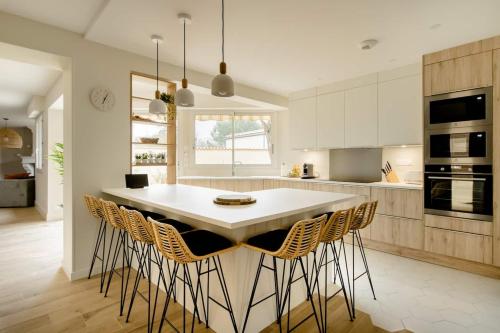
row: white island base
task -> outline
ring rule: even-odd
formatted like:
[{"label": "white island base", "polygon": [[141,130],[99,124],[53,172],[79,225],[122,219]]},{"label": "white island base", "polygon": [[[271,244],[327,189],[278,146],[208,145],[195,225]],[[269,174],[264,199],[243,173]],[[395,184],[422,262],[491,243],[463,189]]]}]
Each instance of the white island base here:
[{"label": "white island base", "polygon": [[[116,201],[135,205],[139,208],[150,209],[164,213],[170,218],[174,218],[191,225],[196,228],[209,230],[225,236],[237,244],[255,235],[280,228],[287,228],[302,219],[309,218],[330,211],[350,207],[360,203],[361,198],[355,195],[336,193],[289,189],[275,189],[247,193],[257,199],[256,204],[245,206],[217,206],[212,201],[218,195],[233,192],[183,185],[157,185],[142,189],[104,189],[103,192],[112,196]],[[241,247],[232,252],[224,254],[220,257],[238,329],[241,332],[256,272],[260,254]],[[245,332],[258,332],[276,321],[276,307],[274,297],[272,297],[252,308]],[[234,332],[228,312],[211,301],[209,316],[209,325],[216,332]],[[261,299],[274,292],[273,272],[263,268],[254,302]],[[305,283],[297,282],[293,284],[291,303],[292,308],[306,300]],[[224,300],[219,284],[216,273],[212,272],[210,278],[210,295],[224,305]],[[177,282],[177,302],[182,301],[182,283]],[[281,283],[283,261],[278,259],[278,277]],[[190,271],[194,285],[196,285],[195,266],[191,264]],[[186,296],[188,310],[193,311],[190,294]],[[203,295],[206,295],[206,274],[202,278]],[[266,256],[266,265],[272,268],[272,259]],[[200,314],[203,320],[203,309],[200,299],[199,306]],[[299,277],[301,272],[298,266],[294,277]],[[309,255],[309,266],[312,266],[312,255]],[[153,272],[153,281],[156,281],[157,272]],[[183,274],[181,267],[177,275]],[[319,284],[323,288],[323,279]],[[290,266],[287,262],[287,273]],[[325,275],[321,273],[320,280]]]}]

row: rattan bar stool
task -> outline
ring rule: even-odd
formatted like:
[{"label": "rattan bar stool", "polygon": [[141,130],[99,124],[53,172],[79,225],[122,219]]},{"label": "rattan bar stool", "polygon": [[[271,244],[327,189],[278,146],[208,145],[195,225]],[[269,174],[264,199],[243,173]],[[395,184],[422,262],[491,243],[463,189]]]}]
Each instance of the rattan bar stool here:
[{"label": "rattan bar stool", "polygon": [[[281,320],[286,304],[288,305],[287,328],[287,332],[291,332],[312,316],[314,316],[320,333],[322,330],[322,323],[320,324],[312,296],[312,290],[308,281],[309,277],[304,266],[303,258],[317,249],[320,239],[322,227],[326,220],[328,215],[323,215],[316,218],[296,222],[290,230],[281,229],[272,231],[252,237],[242,244],[244,246],[250,249],[261,253],[257,270],[243,326],[242,332],[245,331],[248,320],[252,308],[275,295],[277,321],[281,332],[282,326]],[[314,313],[307,317],[290,329],[290,304],[292,284],[302,279],[305,283],[307,291],[307,298],[310,302]],[[263,268],[273,271],[275,292],[254,303],[255,295],[262,269]],[[284,259],[282,282],[280,291],[279,286],[277,267],[277,259]],[[283,296],[283,285],[285,278],[285,270],[287,260],[289,263],[289,274],[286,285],[285,291]],[[272,268],[264,264],[265,255],[271,256],[273,261]],[[302,276],[294,281],[294,274],[298,264],[302,272]]]},{"label": "rattan bar stool", "polygon": [[[156,309],[156,301],[158,296],[160,280],[163,284],[166,291],[167,289],[167,283],[162,269],[163,261],[163,257],[158,252],[155,246],[153,230],[150,222],[146,220],[143,214],[136,210],[130,210],[122,206],[121,213],[129,234],[132,240],[132,249],[140,259],[138,263],[138,268],[131,296],[126,322],[128,322],[137,293],[148,303],[148,332],[152,332]],[[151,264],[153,263],[159,268],[159,274],[155,299],[153,307],[153,311],[151,314]],[[191,226],[172,219],[162,219],[160,223],[166,223],[173,226],[182,232],[193,230]],[[147,297],[143,296],[138,290],[141,277],[146,270],[148,285],[148,293]],[[128,270],[125,286],[125,297],[131,270]],[[167,260],[169,279],[172,280],[172,272]]]},{"label": "rattan bar stool", "polygon": [[[374,299],[376,300],[376,298],[372,281],[364,247],[361,236],[359,231],[372,223],[377,207],[378,201],[364,202],[356,208],[351,225],[350,230],[352,234],[352,290],[351,301],[353,318],[355,318],[355,281],[366,274],[369,282]],[[356,240],[364,265],[364,272],[357,276],[355,276],[355,240]]]},{"label": "rattan bar stool", "polygon": [[[100,260],[101,262],[100,293],[102,293],[105,280],[105,276],[106,272],[104,265],[105,259],[106,237],[106,222],[102,208],[102,206],[98,198],[89,194],[84,194],[84,201],[88,210],[91,215],[100,221],[98,233],[96,238],[95,245],[92,258],[88,276],[88,279],[90,279],[96,259]],[[99,256],[99,251],[101,248],[101,253]]]},{"label": "rattan bar stool", "polygon": [[[210,300],[228,312],[235,332],[238,332],[238,330],[224,274],[219,255],[232,251],[236,248],[231,241],[224,237],[206,230],[194,230],[182,234],[173,226],[148,218],[152,224],[155,236],[155,243],[160,253],[166,258],[174,261],[173,275],[174,279],[171,280],[167,290],[167,297],[163,311],[158,332],[161,332],[165,320],[175,331],[178,331],[166,316],[170,299],[172,295],[176,279],[183,281],[183,333],[186,329],[186,285],[188,286],[194,306],[193,317],[191,329],[192,332],[194,328],[195,314],[199,319],[198,302],[198,293],[201,297],[201,301],[204,312],[205,326],[209,328],[209,318]],[[210,296],[210,273],[215,271],[221,288],[224,299],[224,304]],[[190,264],[195,264],[196,268],[197,281],[195,292],[188,266]],[[204,297],[201,287],[201,276],[207,275],[207,281],[206,297]],[[183,270],[181,279],[177,274],[181,265]],[[210,261],[212,261],[214,268],[210,268]],[[203,272],[203,265],[205,262],[206,268]]]},{"label": "rattan bar stool", "polygon": [[[338,294],[339,292],[343,292],[344,298],[351,321],[353,320],[350,303],[348,299],[351,293],[349,285],[349,291],[348,293],[345,287],[344,278],[340,266],[340,247],[338,251],[335,242],[341,240],[341,247],[343,243],[343,237],[349,233],[350,228],[354,214],[355,208],[348,209],[336,211],[330,215],[326,223],[323,228],[320,241],[323,245],[317,269],[318,278],[322,267],[324,267],[324,275],[325,283],[324,288],[325,302],[324,309],[325,309],[323,318],[324,322],[323,328],[326,333],[327,327],[328,301]],[[341,288],[330,296],[329,297],[327,292],[328,278],[328,272],[327,265],[331,263],[334,265],[333,270],[335,278],[338,274]],[[333,256],[333,260],[329,260],[328,255],[328,248],[330,248]],[[311,281],[313,285],[313,291],[318,279]],[[348,271],[346,271],[348,285],[349,283],[349,278]]]}]

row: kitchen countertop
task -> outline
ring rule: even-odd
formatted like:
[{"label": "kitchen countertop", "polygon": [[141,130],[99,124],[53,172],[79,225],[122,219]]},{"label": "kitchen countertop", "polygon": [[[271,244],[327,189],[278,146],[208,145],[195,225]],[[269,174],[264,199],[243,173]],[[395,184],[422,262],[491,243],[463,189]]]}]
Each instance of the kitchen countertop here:
[{"label": "kitchen countertop", "polygon": [[240,206],[222,206],[212,203],[215,197],[222,194],[235,194],[235,192],[177,184],[173,185],[161,184],[139,189],[117,188],[101,189],[104,193],[121,198],[156,208],[163,211],[169,212],[228,229],[235,229],[286,217],[342,203],[354,199],[357,195],[338,193],[301,190],[284,188],[251,192],[251,196],[258,200],[255,204]]},{"label": "kitchen countertop", "polygon": [[282,180],[297,181],[317,183],[323,183],[345,185],[363,186],[376,187],[383,187],[399,189],[413,189],[422,190],[424,185],[404,183],[373,182],[371,183],[353,182],[346,182],[334,181],[326,179],[317,178],[311,179],[307,179],[273,176],[206,176],[181,176],[177,179],[204,179],[227,180],[266,180]]}]

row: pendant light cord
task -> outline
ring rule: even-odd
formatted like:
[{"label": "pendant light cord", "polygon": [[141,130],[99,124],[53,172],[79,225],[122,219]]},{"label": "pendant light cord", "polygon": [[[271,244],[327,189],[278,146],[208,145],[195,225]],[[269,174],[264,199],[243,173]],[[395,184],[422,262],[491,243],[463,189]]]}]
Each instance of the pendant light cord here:
[{"label": "pendant light cord", "polygon": [[186,21],[184,18],[183,30],[184,28],[184,61],[183,72],[184,80],[186,77]]},{"label": "pendant light cord", "polygon": [[224,0],[222,0],[222,62],[224,62],[224,45],[225,47],[224,40],[224,8]]},{"label": "pendant light cord", "polygon": [[156,89],[158,92],[159,82],[158,84],[159,78],[159,69],[158,71],[159,63],[159,58],[158,60],[159,54],[159,42],[157,39],[156,44],[156,83],[157,89]]}]

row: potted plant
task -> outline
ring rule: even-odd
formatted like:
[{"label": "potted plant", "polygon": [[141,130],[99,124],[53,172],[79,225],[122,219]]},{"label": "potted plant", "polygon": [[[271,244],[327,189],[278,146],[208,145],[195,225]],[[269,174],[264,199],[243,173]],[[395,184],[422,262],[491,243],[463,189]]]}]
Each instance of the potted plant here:
[{"label": "potted plant", "polygon": [[155,155],[151,152],[149,152],[148,155],[148,163],[153,164],[155,163]]},{"label": "potted plant", "polygon": [[163,92],[162,94],[161,92],[160,98],[164,103],[168,105],[170,104],[174,104],[175,100],[174,95],[166,94],[168,93]]},{"label": "potted plant", "polygon": [[159,153],[156,155],[156,159],[157,163],[164,163],[165,161],[165,153]]},{"label": "potted plant", "polygon": [[136,153],[135,156],[135,164],[141,164],[142,162],[142,155],[138,153]]},{"label": "potted plant", "polygon": [[146,164],[149,163],[148,158],[148,153],[142,153],[142,157],[141,159],[142,163]]}]

